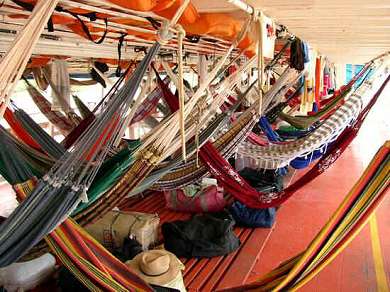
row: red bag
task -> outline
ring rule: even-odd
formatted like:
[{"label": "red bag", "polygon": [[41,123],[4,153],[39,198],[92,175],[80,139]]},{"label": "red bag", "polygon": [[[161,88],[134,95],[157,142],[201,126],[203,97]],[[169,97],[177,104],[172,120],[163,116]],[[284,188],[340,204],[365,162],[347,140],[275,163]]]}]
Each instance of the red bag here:
[{"label": "red bag", "polygon": [[223,194],[223,189],[214,185],[206,188],[199,192],[193,197],[189,197],[185,195],[183,190],[179,189],[170,191],[165,191],[164,194],[167,208],[172,210],[192,213],[211,212],[215,212],[223,210],[226,204]]}]

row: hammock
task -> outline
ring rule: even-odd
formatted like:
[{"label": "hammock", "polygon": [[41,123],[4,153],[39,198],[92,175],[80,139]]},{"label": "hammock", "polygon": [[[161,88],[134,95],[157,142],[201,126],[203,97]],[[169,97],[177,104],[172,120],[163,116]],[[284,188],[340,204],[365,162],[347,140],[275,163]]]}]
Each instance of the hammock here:
[{"label": "hammock", "polygon": [[[159,167],[143,180],[139,186],[130,192],[129,196],[133,196],[142,192],[153,186],[155,189],[158,184],[158,181],[165,176],[170,172],[174,172],[179,170],[183,165],[183,161],[182,156],[179,155],[172,159],[170,162]],[[242,102],[242,98],[239,98],[236,103],[229,112],[225,112],[219,115],[213,120],[212,124],[199,135],[199,147],[203,145],[208,140],[215,135],[216,131],[228,123],[229,117],[230,112],[233,112],[240,104]],[[236,126],[234,130],[230,129],[228,133],[226,133],[221,137],[214,142],[216,145],[220,145],[222,141],[226,140],[226,136],[227,137],[236,135],[240,133],[237,126]],[[190,166],[192,169],[194,166],[196,171],[196,158],[194,154],[187,160],[186,167]],[[187,145],[187,153],[193,153],[197,148],[195,143],[190,143],[192,144]],[[230,153],[234,147],[225,147]],[[239,141],[240,139],[236,137],[236,139],[229,139],[235,141]],[[249,124],[248,123],[242,122],[240,126]],[[187,176],[186,179],[190,179]]]},{"label": "hammock", "polygon": [[[168,77],[167,77],[163,79],[160,85],[160,83],[149,93],[147,97],[143,102],[138,108],[131,122],[131,124],[133,124],[142,120],[149,116],[155,109],[156,108],[158,103],[163,95],[163,91],[166,90],[167,87],[169,83],[170,82]],[[160,78],[157,72],[156,74],[157,78]]]},{"label": "hammock", "polygon": [[[164,159],[164,156],[159,158],[158,152],[153,153],[152,151],[155,151],[153,147],[142,150],[140,157],[144,157],[142,160],[138,160],[134,163],[132,168],[127,172],[118,185],[115,189],[121,189],[124,187],[130,188],[135,186],[151,169],[154,164],[161,159]],[[204,84],[200,89],[197,98],[193,97],[192,100],[193,104],[186,105],[185,111],[191,111],[193,106],[200,96],[200,93],[202,93],[206,84]],[[98,205],[94,211],[101,215],[103,210],[107,210],[107,206]],[[168,123],[166,130],[167,133],[175,129],[177,129],[175,124]],[[114,198],[114,200],[109,200],[108,204],[114,204],[123,199],[122,193],[118,198]],[[226,58],[224,58],[216,68],[214,72],[218,70],[218,67],[222,65]],[[175,139],[173,135],[171,138],[168,135],[169,139]],[[229,51],[230,53],[234,46],[232,46]],[[26,199],[28,200],[33,195],[31,195]],[[164,145],[164,147],[169,146],[170,142],[168,145]],[[133,177],[135,173],[137,176]],[[147,66],[140,66],[143,67],[145,68]],[[168,121],[172,122],[173,120]],[[173,133],[176,134],[176,131]],[[39,188],[39,185],[36,187]],[[126,184],[122,183],[126,182]],[[157,159],[157,161],[154,160]]]},{"label": "hammock", "polygon": [[[243,291],[245,289],[246,292],[246,289],[257,287],[258,284],[253,284],[255,285],[251,285],[243,287],[233,288],[234,291]],[[61,254],[63,255],[59,255],[62,260],[66,262],[66,260],[64,258],[65,255]],[[387,169],[387,184],[388,182],[389,172]],[[389,153],[390,142],[387,148],[387,153]],[[384,85],[386,84],[382,85],[382,91],[385,86]],[[389,157],[387,160],[387,164],[389,161]],[[64,237],[64,239],[67,239],[69,237]],[[378,93],[375,95],[377,96],[380,94]],[[367,111],[367,107],[365,111],[366,113]],[[384,181],[385,183],[386,181],[386,177]],[[80,279],[81,276],[79,276],[79,280]],[[373,102],[370,103],[373,104]],[[83,278],[81,278],[81,279],[85,279]],[[389,77],[387,80],[388,81]],[[69,230],[68,232],[70,232]]]},{"label": "hammock", "polygon": [[[181,138],[177,135],[179,129],[177,121],[179,120],[179,114],[177,111],[168,119],[150,136],[144,142],[138,153],[138,158],[111,190],[105,193],[99,201],[92,204],[85,213],[77,219],[87,222],[91,222],[104,214],[109,210],[121,203],[125,199],[126,195],[136,188],[152,170],[156,165],[174,153],[181,145]],[[217,73],[226,61],[228,56],[237,45],[237,44],[244,34],[248,26],[249,20],[237,38],[229,48],[226,54],[216,65],[212,71],[208,75],[204,83],[202,83],[192,97],[184,107],[184,116],[188,116],[192,111],[207,87]],[[195,125],[189,125],[192,129],[192,135],[194,135]],[[210,114],[205,113],[205,115],[210,116]]]},{"label": "hammock", "polygon": [[[74,212],[75,218],[80,218],[84,213],[88,211],[88,206],[100,198],[100,196],[113,186],[129,168],[135,160],[134,153],[140,144],[139,141],[134,141],[129,144],[128,148],[123,150],[103,164],[96,177],[97,177],[91,185],[88,191],[88,203],[81,203]],[[201,145],[211,137],[221,125],[227,122],[228,119],[226,113],[218,116],[210,126],[201,133],[199,139]],[[28,258],[31,258],[38,254],[42,254],[46,247],[45,245],[40,244],[33,248],[29,253]],[[151,175],[152,181],[150,181],[150,176],[148,184],[148,178],[134,191],[140,192],[139,188],[144,188],[142,191],[152,185],[154,181],[158,179],[161,175],[153,180],[153,175]],[[196,148],[195,143],[192,143],[187,146],[188,153],[192,153]],[[159,171],[165,170],[165,172],[169,171],[174,165],[173,162],[172,163]],[[89,221],[81,220],[77,220],[83,225],[90,223]],[[181,162],[181,155],[175,160],[176,164]],[[26,181],[29,178],[25,178]],[[13,184],[12,181],[9,183]]]},{"label": "hammock", "polygon": [[378,151],[363,174],[325,225],[305,250],[296,256],[284,262],[280,266],[254,282],[239,287],[229,288],[221,291],[296,291],[308,282],[335,258],[352,240],[359,232],[367,222],[370,217],[384,198],[388,190],[390,179],[390,141],[387,141]]},{"label": "hammock", "polygon": [[159,75],[158,71],[152,65],[152,67],[155,72],[156,77],[157,81],[157,84],[162,94],[162,96],[167,104],[171,112],[176,112],[179,108],[179,101],[177,97],[177,96],[174,95],[169,88],[164,82]]},{"label": "hammock", "polygon": [[[116,98],[111,99],[104,112],[100,114],[74,146],[72,152],[67,152],[53,167],[49,173],[38,184],[31,195],[22,203],[0,227],[0,267],[9,264],[16,260],[35,244],[41,240],[43,236],[56,227],[78,204],[81,199],[85,197],[85,190],[91,184],[92,180],[105,157],[109,148],[105,144],[111,145],[117,138],[115,133],[121,130],[125,119],[119,120],[122,115],[124,117],[147,67],[159,48],[158,42],[151,49],[131,78],[118,92]],[[86,157],[91,159],[88,163],[83,163]],[[13,229],[18,225],[17,232]],[[117,122],[113,123],[114,116]],[[101,133],[106,133],[102,138]]]},{"label": "hammock", "polygon": [[[375,103],[388,82],[388,78],[382,85],[370,102],[360,114],[353,125],[345,130],[339,137],[328,149],[319,162],[307,173],[300,179],[280,193],[274,193],[268,194],[259,192],[246,183],[215,148],[210,142],[201,148],[200,155],[209,172],[215,176],[228,192],[240,201],[253,208],[265,208],[277,206],[285,201],[304,185],[314,179],[326,169],[324,165],[330,166],[345,149],[357,134],[368,112]],[[183,180],[192,181],[193,177],[193,173],[189,172],[187,176],[183,176]],[[165,183],[164,187],[168,187]]]},{"label": "hammock", "polygon": [[[100,194],[104,193],[107,189],[113,185],[126,170],[130,166],[134,159],[131,153],[136,150],[138,145],[130,146],[131,151],[130,152],[126,149],[120,152],[116,155],[104,163],[97,176],[98,179],[93,182],[88,191],[88,197],[89,199],[88,204],[83,204],[77,209],[75,213],[77,213],[82,210],[88,207],[88,205],[96,200]],[[226,118],[226,114],[224,114],[214,120],[214,123],[209,127],[200,135],[200,139],[201,145],[205,141],[210,137]],[[189,147],[189,151],[193,152],[195,148],[195,144],[193,142]],[[34,121],[29,122],[34,124]]]},{"label": "hammock", "polygon": [[[293,126],[300,129],[307,129],[299,131],[290,132],[288,136],[289,138],[298,137],[302,138],[315,130],[318,126],[313,126],[320,118],[324,119],[328,117],[343,103],[345,98],[349,92],[351,88],[348,87],[343,89],[341,93],[333,97],[331,102],[330,102],[324,107],[314,115],[307,117],[299,117],[291,116],[282,112],[279,115],[279,117],[288,122]],[[271,142],[276,142],[281,140],[277,132],[273,130],[266,117],[261,117],[259,123],[261,128]],[[371,69],[366,71],[366,75],[362,78],[361,76],[362,82],[370,75]],[[294,166],[294,159],[290,164]],[[360,78],[356,78],[357,81]],[[319,153],[322,151],[316,151]]]},{"label": "hammock", "polygon": [[76,126],[73,122],[60,112],[51,110],[51,103],[33,86],[25,79],[24,79],[27,84],[27,90],[36,105],[43,115],[55,126],[63,133],[66,134],[70,132]]},{"label": "hammock", "polygon": [[92,114],[93,114],[89,109],[82,101],[78,96],[74,95],[73,96],[74,101],[80,113],[82,118],[85,119]]},{"label": "hammock", "polygon": [[[143,60],[139,64],[128,82],[115,94],[115,98],[110,98],[104,109],[72,147],[52,168],[48,174],[39,182],[34,190],[14,211],[0,226],[0,266],[4,266],[16,260],[64,220],[76,207],[80,201],[87,200],[86,192],[111,147],[116,146],[119,140],[128,124],[127,113],[144,74],[160,47],[160,43],[156,42],[150,49]],[[170,24],[164,25],[160,37],[161,43],[166,43],[169,38],[168,32],[170,27],[175,24],[188,3],[187,0],[178,10]],[[133,175],[134,167],[137,163],[141,166],[145,161],[148,166],[144,171],[150,171],[154,161],[148,161],[151,149],[144,151],[143,159],[136,162],[131,170],[120,181],[127,180]],[[140,177],[132,182],[136,183],[146,174],[141,171],[136,173]],[[172,130],[175,128],[172,124],[167,130]],[[192,107],[187,105],[186,109],[191,111]],[[233,50],[234,44],[228,52],[229,53]],[[14,231],[17,225],[17,232]]]},{"label": "hammock", "polygon": [[[154,88],[154,89],[137,109],[129,125],[131,125],[144,119],[150,115],[156,107],[158,103],[162,96],[162,90],[159,86],[167,87],[167,83],[170,81],[166,77],[161,85]],[[104,104],[106,97],[110,95],[113,91],[118,89],[120,85],[124,78],[120,78],[112,87],[109,92],[95,108],[92,113],[83,119],[65,138],[62,143],[65,148],[69,148],[74,142],[88,127],[95,119],[94,113]]]},{"label": "hammock", "polygon": [[10,146],[17,154],[24,163],[31,166],[31,171],[38,177],[39,177],[48,171],[55,161],[49,157],[45,154],[35,149],[30,147],[21,141],[12,136],[9,132],[3,129],[2,134],[3,137],[6,136],[6,138],[12,146]]},{"label": "hammock", "polygon": [[16,149],[14,145],[13,140],[9,133],[0,125],[0,173],[6,180],[12,184],[20,183],[26,180],[26,178],[32,178],[34,175],[30,167],[26,167],[26,163],[23,158],[19,155],[15,155]]},{"label": "hammock", "polygon": [[[220,137],[215,144],[219,152],[226,158],[230,157],[237,147],[252,129],[255,123],[255,116],[257,112],[256,108],[257,104],[255,104],[241,115],[234,123],[231,129]],[[207,175],[208,171],[201,163],[199,168],[193,163],[187,166],[183,166],[173,171],[165,176],[154,185],[154,188],[167,190],[172,189],[179,188],[186,185]],[[264,97],[263,106],[266,109],[273,99],[283,96],[290,86],[294,81],[296,77],[296,71],[292,69],[287,69],[277,81],[270,91],[268,91]]]},{"label": "hammock", "polygon": [[41,149],[45,151],[51,158],[58,159],[65,153],[65,149],[41,128],[32,118],[21,109],[15,108],[14,115],[19,122],[28,133],[39,145]]},{"label": "hammock", "polygon": [[19,139],[31,147],[38,150],[42,150],[40,146],[31,136],[23,127],[21,123],[18,122],[14,115],[12,111],[7,107],[5,110],[4,117],[8,124]]},{"label": "hammock", "polygon": [[345,103],[341,106],[312,133],[305,137],[289,143],[279,144],[274,144],[263,147],[258,147],[245,142],[240,145],[238,151],[238,157],[242,158],[247,157],[252,159],[258,168],[273,169],[280,168],[289,164],[291,160],[295,159],[296,157],[308,155],[315,150],[320,148],[337,138],[337,137],[358,115],[362,106],[362,99],[361,97],[370,86],[367,80],[348,98]]},{"label": "hammock", "polygon": [[15,87],[17,82],[21,77],[30,57],[32,53],[32,49],[38,40],[46,24],[54,10],[59,0],[51,0],[49,1],[39,1],[32,11],[32,13],[23,29],[18,34],[7,53],[2,59],[0,65],[0,101],[1,105],[0,110],[0,117],[2,117],[7,106],[8,106],[12,92]]},{"label": "hammock", "polygon": [[390,77],[389,75],[375,94],[367,106],[362,110],[354,123],[343,131],[336,141],[332,143],[325,155],[312,167],[310,171],[288,187],[284,191],[277,193],[265,193],[259,192],[248,184],[231,166],[218,152],[211,143],[206,143],[202,148],[199,155],[210,172],[224,188],[229,194],[249,207],[254,208],[266,208],[278,206],[284,202],[303,186],[313,180],[333,164],[349,145],[357,134],[368,113],[377,100],[389,81]]},{"label": "hammock", "polygon": [[[52,250],[66,267],[72,272],[79,281],[92,291],[99,291],[104,289],[106,291],[126,291],[130,288],[136,291],[152,291],[154,290],[125,265],[117,259],[102,246],[75,222],[70,219],[68,219],[44,238]],[[36,185],[36,180],[30,180],[13,186],[20,201],[24,200],[33,190]]]},{"label": "hammock", "polygon": [[[374,100],[377,99],[377,95],[378,97],[380,93],[379,91],[376,95],[376,98],[374,99],[370,102],[371,106],[374,104]],[[366,113],[368,112],[368,108],[367,108],[363,111]],[[385,87],[385,83],[384,85],[383,84],[381,88],[383,91],[384,86]],[[362,121],[363,120],[360,120],[360,125]],[[241,288],[242,287],[238,288],[240,290]],[[389,79],[388,77],[387,81]],[[247,289],[247,287],[244,288]],[[62,257],[64,257],[63,255]]]},{"label": "hammock", "polygon": [[321,119],[326,118],[330,113],[335,111],[339,107],[342,105],[346,98],[353,85],[358,79],[363,78],[364,81],[363,75],[366,74],[368,77],[370,69],[369,71],[370,64],[368,62],[360,71],[342,90],[342,92],[337,95],[335,93],[335,97],[320,110],[313,115],[303,117],[299,116],[291,116],[282,112],[280,113],[279,117],[299,129],[305,129],[309,128],[312,124]]}]

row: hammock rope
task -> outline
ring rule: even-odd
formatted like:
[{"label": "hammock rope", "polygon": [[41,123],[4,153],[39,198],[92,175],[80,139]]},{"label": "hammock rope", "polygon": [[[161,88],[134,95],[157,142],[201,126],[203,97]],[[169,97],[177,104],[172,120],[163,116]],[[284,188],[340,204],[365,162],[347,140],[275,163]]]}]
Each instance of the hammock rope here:
[{"label": "hammock rope", "polygon": [[0,65],[0,100],[1,104],[0,109],[0,117],[2,117],[10,101],[11,95],[18,81],[21,77],[24,71],[32,52],[34,46],[37,42],[46,24],[53,12],[59,0],[52,0],[44,1],[42,0],[37,2],[25,26],[13,42],[10,48],[2,59]]}]

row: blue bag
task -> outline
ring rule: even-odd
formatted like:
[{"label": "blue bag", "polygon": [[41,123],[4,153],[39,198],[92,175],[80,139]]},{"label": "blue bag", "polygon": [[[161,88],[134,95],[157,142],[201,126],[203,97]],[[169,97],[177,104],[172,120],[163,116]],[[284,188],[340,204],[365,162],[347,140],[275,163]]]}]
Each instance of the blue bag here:
[{"label": "blue bag", "polygon": [[254,228],[260,227],[265,228],[270,228],[274,224],[276,212],[275,208],[258,209],[254,209],[250,208],[238,201],[237,201],[232,204],[229,210],[233,217],[236,222],[237,227],[238,226]]}]

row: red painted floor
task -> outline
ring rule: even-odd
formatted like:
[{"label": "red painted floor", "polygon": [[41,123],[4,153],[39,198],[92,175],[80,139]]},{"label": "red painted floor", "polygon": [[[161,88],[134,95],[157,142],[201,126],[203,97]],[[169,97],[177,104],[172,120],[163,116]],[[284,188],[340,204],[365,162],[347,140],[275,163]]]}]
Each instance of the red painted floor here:
[{"label": "red painted floor", "polygon": [[[388,116],[390,112],[390,86],[388,85],[377,104],[367,118],[358,136],[337,162],[327,172],[305,187],[279,209],[276,226],[267,243],[262,254],[253,270],[249,282],[269,271],[285,260],[295,255],[304,249],[324,224],[360,176],[377,150],[385,141],[390,139],[390,120]],[[303,291],[351,291],[355,292],[364,291],[378,291],[372,250],[370,229],[368,224],[362,231],[342,253],[312,281],[300,290]],[[382,253],[388,284],[390,284],[390,196],[388,196],[379,208],[376,213]]]}]

